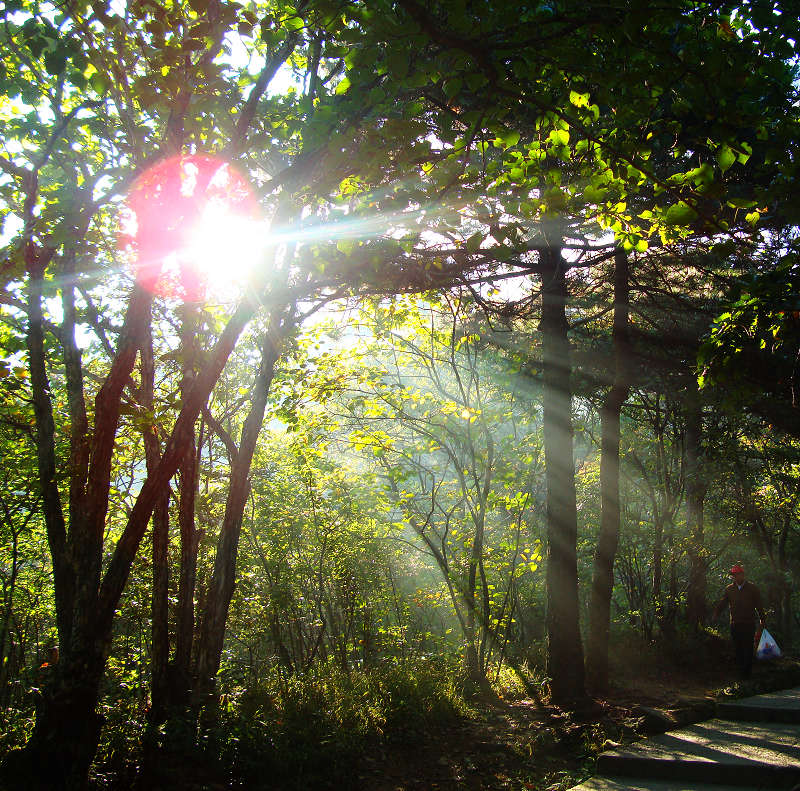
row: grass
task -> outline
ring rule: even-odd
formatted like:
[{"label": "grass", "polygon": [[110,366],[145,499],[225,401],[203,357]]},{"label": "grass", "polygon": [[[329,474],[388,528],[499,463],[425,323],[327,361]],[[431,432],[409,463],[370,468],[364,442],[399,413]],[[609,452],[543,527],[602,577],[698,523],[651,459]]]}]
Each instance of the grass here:
[{"label": "grass", "polygon": [[456,667],[444,662],[430,660],[387,665],[346,673],[332,665],[319,667],[307,675],[294,676],[257,688],[234,690],[223,696],[217,721],[203,727],[196,745],[188,745],[186,739],[163,739],[164,762],[147,782],[169,788],[196,791],[226,788],[259,791],[306,789],[358,789],[365,759],[397,744],[410,745],[425,739],[430,732],[445,729],[454,723],[475,716]]},{"label": "grass", "polygon": [[[198,732],[175,729],[155,735],[156,769],[146,776],[141,772],[145,715],[139,697],[109,699],[103,713],[108,717],[94,772],[96,788],[183,791],[331,789],[373,791],[432,788],[447,791],[489,788],[527,789],[567,788],[592,773],[595,756],[606,747],[644,734],[648,729],[639,706],[656,708],[686,722],[701,719],[713,696],[738,697],[800,684],[800,662],[790,658],[758,664],[752,681],[737,684],[728,641],[715,632],[679,633],[670,641],[647,642],[633,633],[612,636],[612,690],[584,710],[570,712],[539,704],[546,691],[546,679],[529,668],[503,668],[490,674],[494,690],[472,688],[461,680],[464,676],[457,663],[436,659],[384,664],[347,673],[330,664],[302,676],[274,677],[262,687],[231,689],[222,697],[217,717]],[[9,731],[23,733],[27,720],[21,716]]]}]

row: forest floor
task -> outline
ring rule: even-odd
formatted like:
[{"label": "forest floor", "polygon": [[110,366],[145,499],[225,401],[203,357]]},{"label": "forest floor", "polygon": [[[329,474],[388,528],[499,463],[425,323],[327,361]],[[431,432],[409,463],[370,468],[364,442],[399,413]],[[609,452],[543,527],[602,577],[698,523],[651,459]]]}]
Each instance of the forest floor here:
[{"label": "forest floor", "polygon": [[593,698],[586,707],[572,712],[540,704],[531,698],[507,701],[484,695],[475,702],[475,718],[457,721],[425,734],[411,734],[406,742],[388,744],[376,755],[365,756],[354,787],[368,791],[446,791],[488,789],[555,791],[572,787],[593,773],[597,753],[609,747],[713,716],[713,700],[730,696],[738,697],[800,685],[800,661],[786,658],[756,667],[750,682],[734,683],[735,673],[728,661],[701,666],[653,668],[651,672],[628,674],[625,681],[618,679],[605,696]]}]

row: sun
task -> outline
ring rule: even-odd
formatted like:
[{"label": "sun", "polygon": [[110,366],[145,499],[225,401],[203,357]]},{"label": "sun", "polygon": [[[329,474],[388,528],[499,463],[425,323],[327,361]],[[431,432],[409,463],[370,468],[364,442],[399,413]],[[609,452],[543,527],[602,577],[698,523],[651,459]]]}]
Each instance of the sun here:
[{"label": "sun", "polygon": [[239,211],[224,202],[214,201],[208,203],[197,220],[186,229],[183,246],[178,251],[179,257],[184,259],[186,267],[190,268],[205,282],[207,299],[223,301],[238,294],[252,282],[253,277],[264,264],[268,243],[268,231],[265,223],[250,215]]},{"label": "sun", "polygon": [[228,162],[208,155],[185,155],[164,160],[151,167],[138,178],[128,198],[122,219],[121,246],[129,253],[137,283],[160,295],[194,301],[220,302],[235,298],[263,265],[268,244],[266,224],[260,219],[257,204],[248,180]]}]

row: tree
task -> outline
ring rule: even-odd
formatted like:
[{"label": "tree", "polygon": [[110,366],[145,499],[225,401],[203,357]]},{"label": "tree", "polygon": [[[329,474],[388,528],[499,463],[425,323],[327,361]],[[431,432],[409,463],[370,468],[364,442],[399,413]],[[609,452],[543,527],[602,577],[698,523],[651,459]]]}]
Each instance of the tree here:
[{"label": "tree", "polygon": [[[166,487],[191,450],[195,424],[244,328],[258,311],[291,315],[295,301],[348,289],[416,289],[451,280],[451,272],[421,277],[388,234],[355,250],[341,243],[338,252],[314,241],[281,249],[285,281],[273,280],[269,260],[277,260],[274,246],[244,296],[227,314],[215,344],[181,394],[179,412],[159,448],[148,438],[146,478],[123,524],[113,524],[111,558],[104,562],[109,496],[119,459],[115,451],[120,426],[129,420],[127,399],[144,398],[145,415],[150,402],[149,341],[157,287],[172,288],[165,298],[194,299],[201,283],[180,248],[183,226],[197,220],[223,184],[233,184],[232,168],[206,154],[185,154],[190,147],[266,162],[270,174],[259,199],[275,207],[274,224],[283,232],[296,227],[304,205],[335,214],[340,185],[359,171],[372,182],[385,176],[370,152],[419,137],[421,129],[372,128],[391,103],[382,92],[366,103],[335,80],[342,67],[341,39],[364,21],[359,6],[344,18],[325,7],[252,7],[240,22],[240,5],[214,2],[203,9],[134,5],[118,11],[99,6],[55,14],[35,2],[5,11],[13,77],[6,84],[8,96],[21,98],[31,110],[9,128],[10,153],[1,158],[5,203],[17,221],[17,235],[8,246],[11,305],[23,318],[37,432],[39,482],[53,565],[61,657],[25,753],[10,759],[32,773],[51,772],[43,781],[81,787],[97,741],[101,721],[94,711],[118,603],[153,510],[160,508],[157,563],[163,565],[163,529]],[[136,266],[133,278],[117,270],[113,223],[118,197],[133,188],[132,209],[138,228],[130,234]],[[271,98],[265,91],[281,64],[300,65],[299,47],[310,54],[307,93]],[[226,36],[235,26],[264,64],[256,74],[227,55]],[[229,520],[233,527],[240,521],[249,454],[243,451]],[[56,364],[64,366],[63,387],[70,420],[56,423],[54,405]],[[56,477],[61,436],[69,446],[69,477],[62,490]],[[221,602],[208,632],[217,646],[226,603]],[[225,551],[228,571],[219,570],[221,591],[229,585],[235,541]],[[171,280],[162,265],[177,253],[181,271]],[[52,291],[61,298],[60,315],[53,315]],[[325,240],[340,233],[332,216]],[[188,622],[191,584],[183,587]],[[255,416],[245,436],[249,445],[255,432]],[[256,27],[259,15],[277,22]],[[88,330],[98,338],[81,348]],[[203,670],[214,669],[213,648]],[[156,594],[163,605],[163,578]],[[190,577],[190,550],[184,567]]]},{"label": "tree", "polygon": [[[528,424],[531,406],[508,379],[508,373],[494,368],[485,357],[486,347],[469,300],[462,296],[441,299],[429,306],[397,302],[378,307],[361,332],[374,333],[378,345],[370,349],[365,371],[356,372],[358,387],[344,398],[345,422],[351,427],[350,440],[357,449],[373,455],[378,466],[376,481],[388,497],[396,529],[410,525],[416,544],[437,567],[462,633],[466,676],[473,681],[484,685],[490,660],[504,653],[516,604],[515,588],[521,576],[536,570],[539,557],[538,543],[523,535],[532,503],[537,500],[538,440]],[[529,461],[529,469],[518,469],[513,460],[518,454]]]},{"label": "tree", "polygon": [[[156,563],[162,567],[168,484],[182,464],[189,512],[195,425],[244,329],[259,313],[276,328],[294,320],[294,309],[341,295],[424,291],[466,281],[478,292],[484,279],[536,273],[544,276],[548,444],[551,467],[552,544],[569,576],[569,590],[550,599],[568,647],[553,652],[554,688],[562,699],[582,694],[574,567],[574,482],[553,430],[569,438],[569,372],[555,356],[566,348],[563,217],[578,216],[612,230],[626,249],[724,228],[755,198],[723,175],[752,156],[766,161],[770,146],[761,144],[766,83],[770,130],[792,128],[789,69],[795,22],[758,2],[722,18],[702,3],[650,9],[649,4],[619,3],[601,14],[558,3],[525,10],[511,29],[507,3],[483,9],[426,9],[412,0],[392,4],[237,4],[219,0],[179,7],[135,2],[121,9],[100,4],[63,9],[17,0],[4,10],[5,96],[22,108],[6,125],[7,149],[0,159],[2,198],[14,236],[6,246],[7,304],[20,323],[34,412],[39,490],[52,561],[61,657],[25,753],[12,759],[42,781],[82,787],[101,725],[95,709],[117,608],[152,515],[157,508]],[[258,204],[272,215],[276,240],[264,257],[283,266],[274,277],[266,262],[237,304],[226,312],[213,348],[203,359],[183,365],[184,385],[159,448],[148,426],[155,356],[150,354],[154,308],[192,300],[200,283],[180,245],[183,227],[199,218],[221,180],[231,184],[231,163],[216,163],[209,153],[233,158],[259,177]],[[203,674],[213,671],[225,617],[254,433],[263,408],[258,398],[240,448],[216,586],[220,596],[210,607]],[[114,224],[121,194],[145,197],[135,213],[134,273],[120,272]],[[134,470],[144,482],[123,515],[110,512],[109,501],[121,469]],[[305,75],[305,86],[272,97],[266,89],[282,65]],[[192,537],[187,529],[183,625],[190,621]],[[261,66],[255,73],[227,49],[236,35]],[[633,216],[626,197],[653,191],[653,207]],[[163,666],[163,576],[159,576],[154,610],[161,611],[158,666]],[[149,437],[136,458],[129,456],[128,427]],[[651,149],[674,154],[670,166],[650,167]],[[376,209],[392,210],[393,222],[374,234]],[[192,319],[186,314],[183,334],[183,351],[190,358]],[[632,32],[639,46],[633,67],[623,48]],[[483,191],[494,205],[466,210]],[[714,110],[714,123],[696,115],[698,106]],[[446,237],[452,248],[423,234],[426,228]],[[669,76],[678,65],[680,97]],[[259,397],[272,376],[265,366]],[[572,163],[562,184],[560,163]],[[721,78],[705,80],[710,65]],[[164,270],[177,261],[177,278]],[[153,293],[164,282],[171,293]]]},{"label": "tree", "polygon": [[[736,163],[745,164],[758,146],[757,158],[764,156],[761,110],[765,97],[762,76],[770,75],[770,122],[786,129],[791,70],[767,56],[778,52],[788,60],[796,49],[791,25],[761,4],[721,16],[700,4],[689,3],[655,10],[648,4],[612,4],[599,11],[558,3],[519,11],[501,6],[480,9],[431,9],[411,0],[399,5],[430,39],[435,59],[452,63],[452,71],[428,97],[431,105],[448,114],[441,125],[443,136],[458,123],[462,134],[455,139],[453,157],[463,161],[464,181],[470,174],[468,154],[473,147],[483,155],[488,193],[510,198],[494,217],[523,215],[514,234],[488,219],[484,233],[476,232],[478,248],[490,233],[497,244],[485,244],[485,253],[509,262],[535,248],[542,260],[528,265],[548,276],[554,269],[542,237],[557,236],[548,226],[554,217],[587,216],[613,232],[624,248],[644,251],[655,236],[663,245],[696,233],[728,232],[738,207],[752,206],[752,191],[727,181],[725,174]],[[582,672],[573,667],[581,659],[576,607],[572,608],[569,625],[553,644],[570,637],[570,664],[561,651],[551,656],[554,672],[565,676],[554,684],[566,698],[580,696]],[[550,536],[564,548],[572,547],[575,530],[570,516]],[[504,153],[502,165],[485,164],[491,136]],[[567,480],[556,476],[566,488],[551,492],[562,503],[572,500]],[[711,84],[700,76],[711,63],[723,78]],[[715,107],[713,124],[699,120],[698,107]],[[576,596],[561,589],[550,600],[575,602]],[[647,208],[634,210],[636,195],[647,198]],[[511,12],[521,23],[510,29],[505,22]],[[490,104],[483,99],[487,92],[498,98]],[[538,239],[530,230],[543,229]]]},{"label": "tree", "polygon": [[[257,106],[278,66],[288,58],[299,41],[303,20],[294,9],[280,17],[293,21],[261,37],[256,48],[264,52],[264,68],[257,76],[224,58],[223,36],[237,22],[238,6],[213,3],[204,22],[195,10],[131,7],[118,14],[101,7],[54,15],[34,3],[5,13],[15,75],[6,88],[33,109],[9,130],[9,139],[19,142],[0,162],[7,178],[4,199],[19,221],[19,233],[9,246],[14,307],[27,318],[24,328],[36,423],[39,482],[53,565],[61,658],[37,717],[36,730],[23,755],[8,763],[26,763],[26,771],[50,782],[81,788],[98,739],[100,721],[94,709],[110,642],[114,613],[152,512],[191,445],[193,427],[245,325],[264,304],[282,311],[299,294],[309,292],[302,280],[273,287],[266,267],[248,295],[231,311],[217,341],[183,395],[180,412],[162,446],[159,460],[150,449],[151,466],[106,564],[103,560],[109,492],[115,472],[115,443],[137,357],[146,347],[160,264],[175,248],[178,229],[199,210],[202,186],[183,194],[181,179],[195,167],[207,186],[216,172],[208,159],[178,160],[174,169],[150,171],[137,182],[138,190],[156,197],[174,188],[178,213],[151,220],[164,226],[161,233],[140,210],[137,252],[140,265],[134,280],[116,273],[111,228],[113,201],[132,183],[134,174],[154,158],[182,150],[191,141],[206,148],[228,145],[235,153],[246,149]],[[63,368],[69,423],[55,423],[52,337]],[[312,177],[308,159],[288,164],[282,180],[298,190]],[[61,493],[56,446],[63,431],[69,447],[69,477]],[[87,327],[97,332],[99,342],[84,353],[77,334]],[[51,289],[61,297],[61,318],[51,322]],[[342,170],[330,167],[328,177],[337,184],[350,165],[342,161]],[[99,388],[87,374],[89,361],[98,368]],[[111,274],[106,282],[88,274],[98,268]],[[130,295],[124,304],[117,295],[117,286]],[[82,152],[72,147],[78,139],[87,142]],[[284,125],[290,152],[293,130]],[[113,321],[121,308],[121,327]],[[330,182],[317,183],[324,192]],[[235,119],[227,110],[240,110]]]},{"label": "tree", "polygon": [[614,313],[612,335],[614,350],[614,380],[604,399],[601,409],[601,459],[600,463],[601,505],[601,524],[595,556],[592,586],[587,653],[587,673],[591,687],[602,689],[608,685],[608,632],[610,621],[610,609],[613,586],[613,566],[617,548],[620,524],[620,423],[622,409],[630,388],[630,346],[628,338],[629,298],[630,289],[627,254],[620,249],[615,255],[614,282]]}]

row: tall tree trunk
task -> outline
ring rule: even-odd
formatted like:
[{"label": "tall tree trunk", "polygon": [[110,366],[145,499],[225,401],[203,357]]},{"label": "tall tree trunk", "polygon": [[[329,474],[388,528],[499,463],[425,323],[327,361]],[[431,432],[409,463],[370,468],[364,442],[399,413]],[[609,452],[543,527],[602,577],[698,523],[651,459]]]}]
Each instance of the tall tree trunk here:
[{"label": "tall tree trunk", "polygon": [[65,522],[56,477],[55,428],[46,365],[41,298],[44,269],[42,253],[29,244],[25,254],[30,276],[27,338],[37,436],[38,466],[50,549],[53,562],[60,659],[42,683],[34,730],[24,748],[8,755],[0,772],[31,788],[84,788],[97,746],[102,720],[95,710],[100,682],[111,639],[111,628],[98,628],[97,617],[104,528],[107,510],[113,448],[119,419],[122,389],[128,382],[138,352],[144,341],[153,296],[134,287],[111,370],[96,396],[94,430],[91,436],[91,454],[84,413],[80,353],[75,343],[72,292],[67,286],[62,301],[65,313],[61,334],[70,412],[77,425],[73,426],[69,472],[70,532],[65,532]]},{"label": "tall tree trunk", "polygon": [[663,566],[664,544],[664,527],[663,522],[659,514],[654,521],[654,540],[653,559],[652,592],[655,608],[655,615],[660,625],[663,618],[664,611],[662,590],[663,586]]},{"label": "tall tree trunk", "polygon": [[546,475],[547,531],[548,535],[546,585],[547,670],[551,680],[552,700],[559,703],[585,698],[583,652],[580,632],[577,563],[577,514],[574,475],[573,432],[571,415],[570,355],[567,335],[565,266],[559,245],[542,250],[540,262],[542,282],[542,310],[539,328],[542,336],[543,372],[543,427]]},{"label": "tall tree trunk", "polygon": [[706,595],[707,585],[704,540],[704,500],[707,487],[703,475],[701,439],[702,435],[702,415],[700,398],[694,386],[688,395],[686,423],[686,460],[687,520],[690,532],[689,553],[690,564],[687,597],[687,621],[693,628],[699,628],[706,620]]},{"label": "tall tree trunk", "polygon": [[[7,706],[10,700],[10,688],[9,681],[11,677],[11,657],[13,650],[13,638],[10,640],[17,577],[20,565],[19,560],[19,537],[21,532],[12,522],[13,517],[3,502],[4,519],[7,523],[11,534],[12,545],[11,552],[11,568],[9,580],[4,582],[2,594],[5,600],[5,606],[0,627],[0,706]],[[23,529],[26,527],[34,512],[31,510],[24,522]],[[8,653],[8,662],[7,659],[7,648],[10,644],[11,649]]]},{"label": "tall tree trunk", "polygon": [[76,583],[85,570],[87,579],[101,568],[99,560],[110,485],[112,453],[117,430],[123,386],[129,381],[137,353],[144,341],[152,297],[137,286],[133,292],[111,370],[97,397],[91,459],[86,481],[88,514],[72,515],[69,543],[64,533],[63,515],[55,475],[52,408],[44,365],[41,307],[35,301],[28,320],[31,375],[37,421],[37,446],[45,515],[56,580],[56,597],[61,657],[50,679],[44,683],[33,733],[23,749],[7,754],[0,769],[0,776],[8,782],[15,778],[15,788],[83,790],[98,742],[102,720],[96,711],[99,689],[111,641],[114,614],[151,515],[184,454],[187,428],[193,425],[227,361],[240,334],[260,305],[254,300],[239,304],[187,396],[156,468],[147,475],[98,588],[93,591],[84,581],[79,597]]},{"label": "tall tree trunk", "polygon": [[666,635],[671,635],[675,634],[678,599],[678,561],[673,530],[671,527],[668,537],[669,573],[669,583],[667,603],[662,627]]},{"label": "tall tree trunk", "polygon": [[240,446],[232,462],[226,507],[216,553],[213,575],[209,585],[198,641],[195,675],[194,702],[196,711],[214,697],[217,673],[219,669],[229,608],[234,589],[238,548],[245,505],[250,489],[249,474],[258,436],[261,429],[269,391],[284,337],[294,324],[294,315],[287,318],[272,320],[262,340],[260,366],[253,388],[253,399],[242,429]]},{"label": "tall tree trunk", "polygon": [[23,750],[14,751],[7,756],[2,768],[2,780],[8,784],[3,788],[25,788],[35,791],[77,791],[86,788],[89,768],[96,752],[103,720],[96,710],[99,687],[108,649],[101,639],[79,651],[69,651],[66,656],[62,654],[57,665],[49,670],[36,701],[36,721],[33,733]]},{"label": "tall tree trunk", "polygon": [[663,510],[659,505],[658,498],[654,489],[651,496],[654,522],[653,570],[652,579],[652,593],[656,618],[660,629],[663,629],[664,614],[663,587],[664,530],[665,516],[669,494],[667,485],[666,456],[664,450],[664,442],[663,425],[660,419],[660,396],[656,395],[656,423],[658,427],[658,441],[656,451],[656,479],[662,491],[661,501],[664,505]]},{"label": "tall tree trunk", "polygon": [[[191,435],[187,440],[187,449],[179,467],[179,493],[178,520],[180,535],[180,567],[176,621],[175,650],[172,678],[172,704],[177,707],[184,707],[189,703],[191,692],[191,663],[195,624],[194,598],[195,594],[199,537],[195,522],[195,508],[199,468],[199,454],[193,425]],[[182,398],[185,398],[195,377],[198,353],[197,346],[198,304],[188,303],[183,306],[181,337],[183,372],[181,387]]]},{"label": "tall tree trunk", "polygon": [[791,606],[791,581],[792,577],[787,554],[787,543],[792,517],[792,513],[787,513],[782,524],[778,542],[778,550],[777,554],[780,598],[780,623],[783,639],[788,645],[791,641],[792,625],[793,618]]},{"label": "tall tree trunk", "polygon": [[600,462],[601,524],[594,560],[587,651],[587,678],[591,689],[604,690],[608,685],[608,653],[611,599],[613,588],[613,567],[619,539],[620,521],[620,419],[622,406],[629,393],[628,356],[629,279],[627,254],[619,248],[615,254],[614,287],[614,312],[612,336],[614,351],[614,381],[604,400],[601,410],[601,458]]},{"label": "tall tree trunk", "polygon": [[[169,575],[168,558],[169,509],[170,489],[166,486],[154,507],[152,519],[152,536],[153,586],[151,600],[151,703],[149,720],[151,725],[158,726],[164,721],[169,693],[168,672],[169,647],[168,612]],[[154,385],[155,369],[151,323],[149,320],[141,356],[142,378],[140,388],[140,403],[152,415],[154,408]],[[152,422],[143,432],[146,466],[148,473],[153,473],[160,459],[161,453],[156,425]]]},{"label": "tall tree trunk", "polygon": [[42,260],[43,253],[36,250],[32,242],[28,242],[25,249],[26,263],[30,278],[28,290],[28,322],[26,335],[33,406],[36,430],[35,438],[42,508],[53,567],[54,591],[59,642],[62,647],[69,641],[72,627],[75,576],[71,571],[70,549],[67,537],[67,528],[56,474],[55,425],[50,385],[46,364],[44,322],[42,299],[46,261]]},{"label": "tall tree trunk", "polygon": [[169,698],[169,675],[168,671],[169,653],[168,601],[169,583],[168,545],[169,541],[169,487],[166,487],[164,493],[155,506],[152,519],[153,531],[152,547],[153,575],[153,586],[151,600],[151,616],[152,620],[151,633],[152,646],[151,651],[151,693],[150,722],[154,725],[160,725],[165,719]]},{"label": "tall tree trunk", "polygon": [[[487,631],[490,616],[486,600],[478,613],[477,590],[478,572],[482,570],[485,536],[485,523],[488,499],[492,479],[494,455],[494,445],[491,435],[484,424],[483,426],[487,449],[486,467],[482,483],[477,485],[475,495],[476,502],[467,502],[475,529],[470,555],[468,581],[465,593],[467,612],[468,639],[466,656],[468,673],[471,680],[480,684],[486,684],[486,676],[479,649],[478,616],[481,618],[484,635]],[[462,477],[462,494],[467,498],[466,483]],[[481,575],[485,584],[485,574]]]}]

